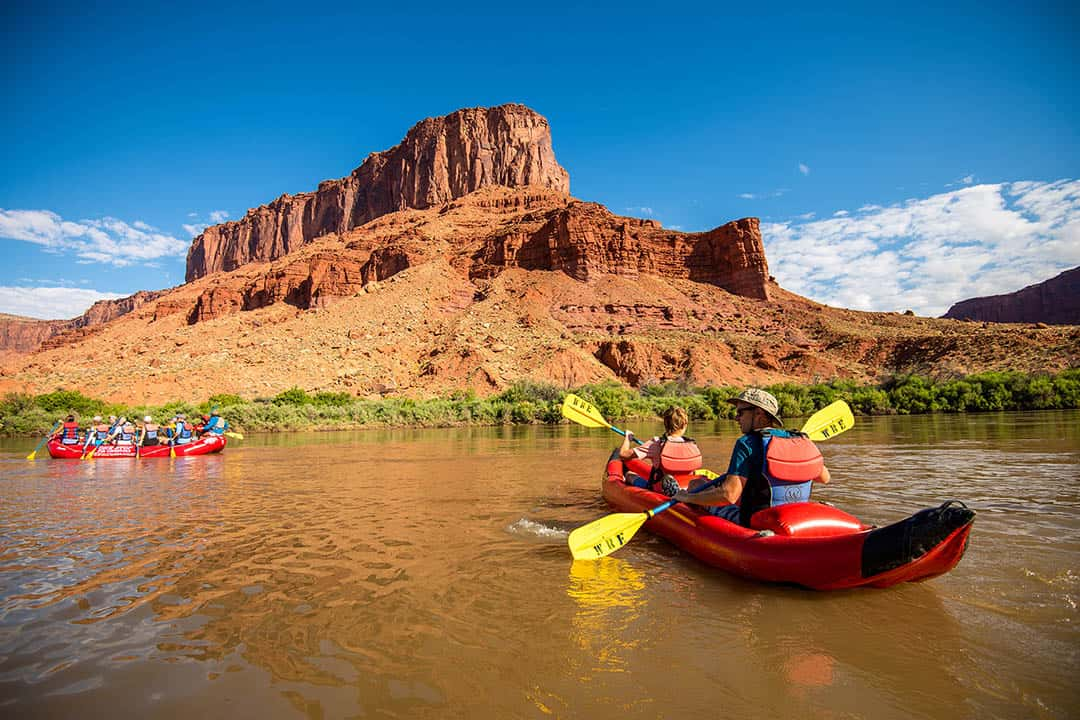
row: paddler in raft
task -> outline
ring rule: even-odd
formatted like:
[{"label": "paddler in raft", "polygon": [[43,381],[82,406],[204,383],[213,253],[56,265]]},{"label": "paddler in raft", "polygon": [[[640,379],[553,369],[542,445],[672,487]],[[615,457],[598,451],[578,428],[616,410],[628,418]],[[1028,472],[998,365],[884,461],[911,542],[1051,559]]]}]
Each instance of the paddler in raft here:
[{"label": "paddler in raft", "polygon": [[199,431],[201,435],[223,435],[228,427],[228,422],[222,418],[217,410],[212,410],[209,416],[203,415],[203,422]]},{"label": "paddler in raft", "polygon": [[736,419],[743,434],[735,443],[727,472],[721,483],[696,493],[692,492],[706,483],[705,479],[692,479],[688,489],[674,493],[673,500],[702,506],[709,513],[749,528],[751,515],[760,510],[788,503],[809,501],[813,482],[829,483],[831,476],[815,444],[799,432],[784,430],[779,414],[779,403],[772,394],[757,388],[748,388],[730,401],[736,408]]},{"label": "paddler in raft", "polygon": [[148,415],[143,417],[143,422],[140,427],[137,440],[137,444],[142,447],[147,447],[159,445],[159,426],[153,422],[152,416]]},{"label": "paddler in raft", "polygon": [[177,413],[175,420],[175,424],[170,437],[172,445],[185,445],[191,443],[194,438],[194,433],[193,426],[186,421],[186,417],[184,413]]},{"label": "paddler in raft", "polygon": [[135,428],[133,424],[124,417],[118,419],[114,416],[111,416],[113,423],[108,434],[102,444],[129,445],[134,444],[135,438]]},{"label": "paddler in raft", "polygon": [[657,484],[663,493],[670,496],[682,489],[672,473],[688,474],[702,467],[701,452],[695,441],[684,434],[688,426],[688,413],[683,407],[671,406],[662,415],[665,431],[663,435],[651,439],[636,447],[632,447],[633,433],[627,429],[619,453],[620,458],[627,460],[634,458],[651,460],[652,470],[648,479],[627,471],[626,484],[652,489]]},{"label": "paddler in raft", "polygon": [[110,432],[110,425],[104,422],[102,416],[97,415],[93,418],[91,426],[87,428],[86,439],[83,448],[85,452],[90,445],[99,446],[104,443]]},{"label": "paddler in raft", "polygon": [[49,436],[49,440],[59,439],[60,443],[66,445],[77,445],[80,443],[79,432],[80,434],[79,426],[74,414],[69,414],[60,427],[53,433]]}]

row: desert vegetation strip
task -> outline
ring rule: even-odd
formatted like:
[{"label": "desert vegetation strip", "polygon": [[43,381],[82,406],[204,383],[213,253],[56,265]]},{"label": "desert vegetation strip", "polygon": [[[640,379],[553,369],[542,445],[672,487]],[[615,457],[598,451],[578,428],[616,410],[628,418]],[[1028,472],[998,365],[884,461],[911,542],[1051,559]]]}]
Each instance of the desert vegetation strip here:
[{"label": "desert vegetation strip", "polygon": [[[236,428],[251,431],[342,429],[370,427],[428,427],[466,425],[544,424],[566,422],[559,409],[567,390],[539,382],[518,382],[501,393],[482,398],[470,391],[424,400],[396,397],[363,400],[347,393],[315,392],[293,387],[273,397],[248,399],[228,394],[215,395],[200,403],[177,401],[161,406],[124,406],[86,397],[77,391],[62,390],[40,395],[9,393],[0,400],[0,433],[7,435],[37,435],[45,433],[59,417],[72,413],[85,420],[96,414],[135,417],[150,415],[160,421],[182,411],[190,416],[218,408]],[[861,385],[843,380],[807,385],[785,383],[765,387],[778,398],[784,418],[805,417],[838,399],[846,400],[858,415],[978,412],[1080,408],[1080,367],[1053,374],[1028,374],[1017,372],[986,372],[950,380],[936,380],[916,375],[898,376],[878,385]],[[733,417],[733,406],[726,401],[742,389],[738,387],[698,387],[675,381],[636,389],[612,383],[572,389],[611,419],[655,418],[673,403],[686,407],[693,421]]]}]

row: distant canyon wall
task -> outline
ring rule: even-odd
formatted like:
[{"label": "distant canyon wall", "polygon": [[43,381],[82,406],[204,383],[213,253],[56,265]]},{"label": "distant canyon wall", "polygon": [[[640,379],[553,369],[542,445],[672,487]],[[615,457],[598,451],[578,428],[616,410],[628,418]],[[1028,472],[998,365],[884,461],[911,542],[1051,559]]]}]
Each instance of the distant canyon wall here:
[{"label": "distant canyon wall", "polygon": [[53,346],[60,343],[73,341],[90,332],[95,328],[132,311],[167,294],[170,290],[155,291],[140,291],[130,296],[114,300],[104,300],[96,302],[81,316],[67,320],[36,320],[25,318],[0,318],[0,351],[12,351],[20,353],[34,352],[40,348]]},{"label": "distant canyon wall", "polygon": [[1038,322],[1069,325],[1080,324],[1080,266],[1043,282],[1026,287],[1013,293],[974,298],[955,303],[943,317],[947,318],[994,322]]}]

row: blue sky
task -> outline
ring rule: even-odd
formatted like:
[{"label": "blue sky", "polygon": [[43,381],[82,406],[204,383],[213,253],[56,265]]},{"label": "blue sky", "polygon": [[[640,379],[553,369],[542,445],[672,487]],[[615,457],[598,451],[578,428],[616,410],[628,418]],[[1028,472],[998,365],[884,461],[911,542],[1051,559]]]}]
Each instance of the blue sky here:
[{"label": "blue sky", "polygon": [[346,176],[371,152],[389,149],[419,120],[465,107],[521,101],[550,120],[556,156],[570,174],[572,194],[624,214],[659,219],[665,226],[696,232],[748,215],[761,218],[771,272],[787,289],[838,306],[936,315],[966,297],[1016,290],[1080,264],[1080,16],[1072,3],[954,3],[948,7],[863,4],[598,3],[452,6],[416,2],[388,7],[311,7],[275,3],[144,7],[16,1],[0,8],[5,113],[0,113],[0,248],[0,311],[42,318],[77,316],[95,299],[182,284],[186,249],[195,232],[216,219],[234,219],[281,194],[313,190],[321,180]]}]

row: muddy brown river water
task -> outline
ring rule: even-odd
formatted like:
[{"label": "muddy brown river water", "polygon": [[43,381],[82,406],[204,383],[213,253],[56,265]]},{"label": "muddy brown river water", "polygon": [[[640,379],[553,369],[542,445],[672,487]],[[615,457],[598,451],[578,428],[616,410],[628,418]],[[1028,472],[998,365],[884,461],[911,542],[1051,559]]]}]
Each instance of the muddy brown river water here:
[{"label": "muddy brown river water", "polygon": [[[598,562],[572,563],[566,545],[567,531],[609,512],[598,496],[602,472],[615,434],[575,427],[371,431],[248,437],[217,456],[161,460],[25,461],[33,440],[0,441],[0,717],[443,718],[1076,718],[1080,711],[1080,411],[895,418],[859,418],[856,429],[821,445],[835,481],[814,494],[879,525],[955,497],[978,511],[968,553],[952,573],[922,584],[828,593],[748,582],[711,569],[643,530],[623,550]],[[709,466],[723,466],[737,433],[731,421],[692,426]],[[639,422],[639,435],[658,431]]]}]

